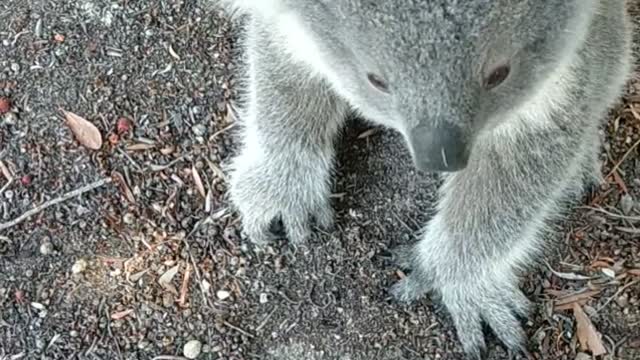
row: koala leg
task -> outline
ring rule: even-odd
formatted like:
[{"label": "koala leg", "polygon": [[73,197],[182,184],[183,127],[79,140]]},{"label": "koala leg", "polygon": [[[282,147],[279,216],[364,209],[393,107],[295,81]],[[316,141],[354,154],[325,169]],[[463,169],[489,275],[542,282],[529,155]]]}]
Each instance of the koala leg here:
[{"label": "koala leg", "polygon": [[426,226],[423,240],[416,244],[411,255],[402,249],[401,263],[412,262],[412,273],[391,288],[392,294],[400,301],[412,301],[431,291],[438,295],[450,314],[465,352],[474,358],[481,358],[486,348],[481,323],[487,323],[500,340],[511,350],[526,352],[525,335],[518,317],[527,317],[529,301],[519,288],[517,270],[529,264],[531,258],[543,246],[541,233],[545,220],[554,214],[558,203],[582,175],[584,154],[578,153],[585,148],[578,140],[585,138],[578,128],[574,131],[549,129],[545,131],[506,136],[488,134],[478,140],[467,168],[458,172],[447,174],[440,190],[440,199],[436,214]]},{"label": "koala leg", "polygon": [[230,179],[230,199],[241,217],[244,232],[252,242],[259,245],[268,242],[274,235],[270,230],[275,220],[281,220],[290,241],[295,244],[302,244],[311,233],[310,219],[314,218],[319,226],[326,228],[332,227],[333,212],[330,202],[330,176],[334,160],[334,140],[340,131],[346,115],[347,107],[343,101],[337,98],[324,80],[313,76],[304,65],[293,63],[283,49],[261,30],[260,24],[254,19],[247,38],[248,56],[248,101],[240,113],[240,121],[243,128],[243,143],[239,154],[232,160]]}]

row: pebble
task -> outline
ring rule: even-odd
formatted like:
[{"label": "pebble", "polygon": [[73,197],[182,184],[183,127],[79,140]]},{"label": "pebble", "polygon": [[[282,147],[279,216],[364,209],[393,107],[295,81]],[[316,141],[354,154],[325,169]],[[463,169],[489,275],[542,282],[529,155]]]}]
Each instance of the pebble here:
[{"label": "pebble", "polygon": [[82,259],[80,259],[76,261],[72,267],[72,273],[77,274],[78,274],[86,270],[88,264],[87,264],[86,260]]},{"label": "pebble", "polygon": [[622,211],[625,215],[629,215],[633,209],[634,205],[634,201],[632,197],[628,194],[626,194],[621,197],[620,202],[620,207]]},{"label": "pebble", "polygon": [[626,308],[629,303],[629,299],[627,295],[625,294],[623,294],[616,299],[616,303],[622,308]]},{"label": "pebble", "polygon": [[183,354],[186,358],[190,359],[194,359],[198,357],[201,352],[202,347],[202,343],[200,341],[196,340],[191,340],[184,345]]},{"label": "pebble", "polygon": [[229,291],[222,290],[218,290],[220,291],[217,291],[216,296],[217,296],[219,300],[224,300],[229,298],[231,294],[230,293]]},{"label": "pebble", "polygon": [[51,254],[53,251],[53,247],[52,243],[47,240],[45,240],[40,246],[39,250],[41,254],[46,256],[47,255]]},{"label": "pebble", "polygon": [[266,304],[268,301],[268,294],[266,293],[261,293],[259,298],[259,302],[262,304]]},{"label": "pebble", "polygon": [[18,119],[18,117],[16,113],[12,112],[7,112],[7,113],[3,115],[4,124],[5,123],[8,125],[14,125],[17,123]]},{"label": "pebble", "polygon": [[196,124],[198,125],[194,125],[192,128],[193,133],[197,136],[203,136],[206,132],[206,128],[205,126],[201,124]]},{"label": "pebble", "polygon": [[616,275],[614,270],[608,268],[604,268],[601,270],[603,274],[610,278],[615,278]]},{"label": "pebble", "polygon": [[129,225],[133,224],[135,220],[135,216],[131,213],[126,213],[123,218],[123,222],[128,225]]},{"label": "pebble", "polygon": [[575,359],[576,360],[590,360],[592,359],[591,355],[584,353],[580,352],[582,353],[578,353]]},{"label": "pebble", "polygon": [[14,73],[18,73],[20,70],[20,65],[17,63],[12,63],[10,66],[11,69]]}]

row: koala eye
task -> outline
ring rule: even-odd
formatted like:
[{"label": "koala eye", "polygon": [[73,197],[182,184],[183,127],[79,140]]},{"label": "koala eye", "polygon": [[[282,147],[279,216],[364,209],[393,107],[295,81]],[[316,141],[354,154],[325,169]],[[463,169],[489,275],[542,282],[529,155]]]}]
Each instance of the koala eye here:
[{"label": "koala eye", "polygon": [[509,65],[501,65],[493,70],[483,81],[483,86],[486,90],[490,90],[498,86],[504,82],[508,77],[510,73],[510,69]]},{"label": "koala eye", "polygon": [[381,77],[377,75],[372,73],[367,73],[367,77],[372,86],[381,91],[387,93],[389,93],[389,87],[385,80],[381,78]]}]

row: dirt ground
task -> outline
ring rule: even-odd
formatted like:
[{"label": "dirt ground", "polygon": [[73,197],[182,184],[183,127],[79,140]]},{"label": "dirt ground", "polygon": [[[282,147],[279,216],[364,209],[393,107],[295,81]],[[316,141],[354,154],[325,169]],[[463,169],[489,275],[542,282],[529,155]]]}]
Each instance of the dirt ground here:
[{"label": "dirt ground", "polygon": [[[256,254],[240,239],[237,215],[228,210],[223,164],[233,152],[234,120],[228,110],[235,95],[234,76],[236,26],[218,9],[202,0],[80,0],[74,1],[12,0],[0,2],[0,113],[6,98],[11,108],[0,119],[0,359],[182,359],[184,348],[199,350],[198,359],[292,359],[391,360],[462,359],[461,351],[446,313],[428,298],[411,306],[395,304],[386,291],[401,275],[379,255],[397,244],[410,242],[432,211],[437,180],[414,172],[403,142],[396,134],[354,121],[341,142],[335,193],[338,229],[330,234],[318,233],[307,252],[294,254],[284,243],[277,243],[265,254]],[[531,351],[536,359],[589,359],[580,346],[578,325],[589,318],[607,352],[604,359],[640,359],[640,75],[604,127],[603,173],[612,175],[558,224],[552,236],[560,246],[523,281],[522,287],[537,306],[527,326]],[[61,110],[71,111],[96,125],[105,141],[98,151],[80,145],[65,123]],[[34,208],[57,198],[61,201],[14,225],[10,222]],[[493,340],[490,359],[507,359],[505,351]],[[65,193],[80,189],[80,196],[61,198]],[[83,187],[97,182],[96,188],[85,192]],[[573,306],[584,310],[579,320]]]}]

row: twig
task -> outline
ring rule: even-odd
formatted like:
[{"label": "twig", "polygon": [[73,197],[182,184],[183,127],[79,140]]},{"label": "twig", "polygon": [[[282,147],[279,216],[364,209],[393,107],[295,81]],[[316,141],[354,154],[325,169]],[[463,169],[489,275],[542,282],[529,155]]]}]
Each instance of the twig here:
[{"label": "twig", "polygon": [[0,195],[2,195],[9,187],[13,182],[15,180],[12,178],[10,178],[6,184],[1,188],[0,189]]},{"label": "twig", "polygon": [[256,333],[260,332],[260,331],[268,322],[268,321],[273,315],[276,312],[277,308],[278,307],[274,307],[274,308],[265,318],[259,325],[255,330]]},{"label": "twig", "polygon": [[180,295],[178,302],[179,306],[181,307],[185,307],[186,298],[187,294],[189,281],[191,274],[191,264],[187,263],[187,267],[184,276],[181,288]]},{"label": "twig", "polygon": [[235,127],[236,125],[236,123],[232,123],[232,124],[216,132],[209,137],[209,139],[210,141],[227,131]]},{"label": "twig", "polygon": [[111,178],[105,178],[80,188],[69,192],[55,199],[50,200],[24,213],[15,219],[5,223],[0,223],[0,231],[5,230],[18,224],[38,213],[48,208],[95,189],[111,183]]},{"label": "twig", "polygon": [[180,356],[162,355],[152,358],[154,359],[151,360],[187,360],[187,358]]},{"label": "twig", "polygon": [[186,248],[189,259],[192,265],[201,291],[201,295],[204,303],[211,308],[213,308],[209,298],[207,296],[207,292],[204,287],[201,275],[198,268],[194,258],[191,252],[190,246],[187,240],[200,228],[200,226],[207,222],[207,220],[199,220],[194,226],[190,233],[185,236],[182,240],[183,243]]},{"label": "twig", "polygon": [[620,161],[618,161],[610,172],[605,178],[606,178],[610,177],[613,173],[617,171],[621,165],[626,159],[634,149],[640,145],[640,140],[637,141],[637,142],[633,144],[631,148],[624,154]]},{"label": "twig", "polygon": [[640,221],[640,216],[628,216],[616,214],[608,211],[601,208],[588,206],[581,206],[580,208],[596,211],[604,214],[613,218],[617,218],[632,221]]},{"label": "twig", "polygon": [[600,312],[603,309],[615,298],[619,297],[623,291],[632,286],[640,282],[640,280],[635,280],[631,282],[622,287],[611,297],[601,306],[596,310],[596,313]]},{"label": "twig", "polygon": [[228,327],[250,338],[254,338],[254,335],[251,334],[242,329],[231,324],[226,321],[224,321],[223,324]]}]

